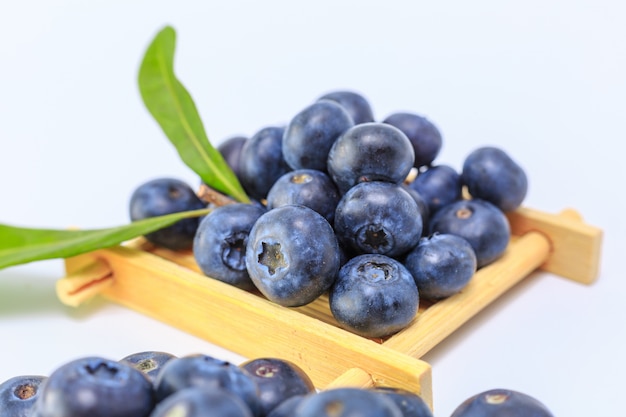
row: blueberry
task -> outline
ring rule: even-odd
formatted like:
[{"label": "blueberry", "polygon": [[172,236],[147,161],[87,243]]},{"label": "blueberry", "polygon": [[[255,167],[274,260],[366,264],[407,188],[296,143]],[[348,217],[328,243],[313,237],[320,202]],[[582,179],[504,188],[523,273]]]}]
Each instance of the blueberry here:
[{"label": "blueberry", "polygon": [[168,361],[176,357],[176,356],[166,352],[154,351],[144,351],[142,352],[137,352],[126,356],[119,361],[121,362],[129,364],[138,370],[142,372],[153,382],[163,365]]},{"label": "blueberry", "polygon": [[321,171],[309,169],[301,169],[289,172],[280,177],[274,184],[267,195],[267,208],[270,209],[286,205],[296,204],[306,206],[314,210],[324,216],[332,225],[336,208],[340,198],[339,193],[335,185],[328,175]]},{"label": "blueberry", "polygon": [[[174,213],[205,208],[205,204],[196,194],[189,185],[180,180],[172,178],[158,178],[142,184],[134,190],[129,205],[130,219],[134,221]],[[172,225],[148,234],[144,237],[155,245],[174,250],[190,249],[199,223],[199,218],[187,218],[179,221]]]},{"label": "blueberry", "polygon": [[255,416],[260,416],[261,411],[257,387],[254,381],[236,365],[203,354],[192,354],[170,360],[164,365],[155,382],[156,398],[160,402],[171,395],[189,387],[201,387],[211,389],[223,389],[235,395],[244,401]]},{"label": "blueberry", "polygon": [[408,253],[403,262],[414,278],[421,297],[433,300],[445,298],[458,292],[464,288],[471,279],[477,268],[476,256],[472,247],[466,239],[455,235],[436,233],[430,236],[422,238],[416,247]]},{"label": "blueberry", "polygon": [[148,416],[155,405],[152,384],[145,374],[128,364],[100,357],[87,357],[74,360],[59,367],[53,371],[41,387],[38,399],[33,409],[32,417],[135,417]]},{"label": "blueberry", "polygon": [[419,193],[427,202],[431,215],[443,206],[462,199],[462,183],[460,174],[453,168],[447,165],[438,165],[431,167],[424,171],[420,172],[416,178],[408,184],[408,187],[413,189]]},{"label": "blueberry", "polygon": [[373,113],[370,105],[367,99],[362,95],[353,91],[339,90],[322,95],[318,100],[331,100],[340,104],[348,113],[355,124],[360,124],[374,121]]},{"label": "blueberry", "polygon": [[326,291],[332,285],[340,265],[339,246],[332,227],[324,217],[308,207],[297,205],[287,205],[270,210],[260,217],[251,230],[246,253],[246,263],[250,277],[260,291],[270,300],[280,305],[293,307],[308,304]]},{"label": "blueberry", "polygon": [[336,388],[323,391],[317,394],[308,396],[302,400],[292,415],[294,417],[403,417],[402,412],[392,400],[371,390],[365,389],[346,387],[347,388]]},{"label": "blueberry", "polygon": [[259,390],[259,399],[261,403],[262,414],[266,415],[281,403],[294,396],[305,395],[309,393],[315,392],[315,388],[309,376],[299,367],[295,364],[284,359],[268,357],[270,358],[258,358],[246,361],[238,366],[251,376],[256,383]]},{"label": "blueberry", "polygon": [[485,266],[499,258],[507,248],[511,233],[508,220],[501,210],[487,201],[476,199],[461,200],[443,207],[434,215],[429,224],[430,233],[454,234],[464,238],[470,243],[476,255],[478,269]]},{"label": "blueberry", "polygon": [[252,136],[244,145],[241,150],[240,159],[240,180],[244,188],[250,197],[259,200],[264,199],[274,182],[281,176],[291,169],[284,159],[282,149],[282,139],[285,128],[272,126],[263,128]]},{"label": "blueberry", "polygon": [[195,260],[204,274],[210,277],[245,290],[252,290],[255,286],[250,279],[246,268],[245,253],[250,230],[255,222],[266,210],[257,205],[240,203],[236,203],[218,207],[214,209],[206,216],[201,221],[196,234],[193,246],[193,252]]},{"label": "blueberry", "polygon": [[398,184],[403,182],[413,167],[414,159],[414,151],[409,139],[398,129],[390,125],[381,123],[366,123],[353,126],[336,139],[328,155],[327,168],[329,174],[338,187],[341,193],[345,193],[349,188],[361,182],[372,181],[384,181]]},{"label": "blueberry", "polygon": [[429,120],[425,117],[414,113],[404,112],[398,112],[388,116],[383,122],[394,126],[401,130],[410,140],[415,152],[415,160],[414,167],[430,166],[440,152],[442,145],[442,137],[438,128]]},{"label": "blueberry", "polygon": [[385,255],[371,254],[363,254],[350,259],[340,270],[336,280],[329,293],[329,303],[332,314],[341,326],[361,336],[372,338],[388,336],[406,327],[413,319],[417,312],[419,301],[418,289],[409,271],[398,261]]},{"label": "blueberry", "polygon": [[374,387],[373,390],[378,393],[386,396],[394,402],[399,407],[402,412],[403,417],[433,417],[433,414],[427,403],[418,395],[410,391],[404,389],[393,387]]},{"label": "blueberry", "polygon": [[526,394],[516,391],[505,389],[492,389],[475,395],[467,399],[454,410],[451,417],[553,417],[553,415],[546,406],[536,399]]},{"label": "blueberry", "polygon": [[227,139],[217,146],[217,149],[233,172],[240,179],[240,157],[241,151],[248,138],[244,136],[234,136]]},{"label": "blueberry", "polygon": [[174,393],[166,398],[157,405],[150,417],[253,417],[251,410],[242,399],[228,391],[218,388],[196,387],[188,387]]},{"label": "blueberry", "polygon": [[334,229],[340,242],[358,254],[367,253],[377,253],[392,256],[397,256],[405,253],[417,244],[422,234],[422,220],[416,201],[399,185],[383,182],[376,181],[361,183],[351,188],[339,201],[335,214]]},{"label": "blueberry", "polygon": [[315,102],[304,109],[291,119],[284,133],[282,141],[282,150],[285,161],[293,169],[314,169],[320,171],[326,171],[328,154],[332,145],[338,136],[354,125],[352,119],[345,109],[336,102],[328,100],[321,100]]},{"label": "blueberry", "polygon": [[527,194],[528,180],[524,171],[504,150],[494,147],[482,147],[475,150],[468,155],[464,162],[461,177],[469,192],[473,197],[489,201],[504,211],[512,211],[519,207]]},{"label": "blueberry", "polygon": [[27,417],[31,415],[31,411],[35,403],[39,397],[39,390],[41,385],[48,377],[37,375],[21,375],[9,379],[0,384],[0,416],[11,417]]},{"label": "blueberry", "polygon": [[295,395],[288,398],[272,409],[266,417],[293,417],[296,409],[299,405],[309,394],[305,395]]}]

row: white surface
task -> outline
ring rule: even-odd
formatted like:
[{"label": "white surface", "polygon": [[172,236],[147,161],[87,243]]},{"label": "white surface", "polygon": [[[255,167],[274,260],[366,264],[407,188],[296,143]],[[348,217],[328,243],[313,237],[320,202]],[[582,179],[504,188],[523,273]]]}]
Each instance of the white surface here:
[{"label": "white surface", "polygon": [[[579,210],[588,222],[605,230],[603,261],[598,283],[586,287],[549,274],[534,274],[423,358],[433,366],[435,415],[445,417],[468,396],[493,387],[517,388],[542,400],[558,416],[621,416],[625,362],[623,358],[625,332],[623,259],[626,229],[622,163],[626,101],[625,7],[621,1],[431,2],[316,1],[308,5],[283,1],[246,2],[154,1],[38,1],[0,2],[0,222],[41,227],[103,227],[127,223],[126,203],[135,185],[156,176],[176,176],[196,184],[196,176],[183,165],[142,104],[136,85],[136,72],[145,47],[162,25],[172,24],[178,31],[177,74],[193,95],[214,144],[235,133],[250,135],[263,126],[286,121],[322,93],[344,87],[362,92],[371,102],[377,119],[401,109],[428,115],[444,133],[444,147],[438,161],[460,168],[464,156],[477,145],[494,144],[505,148],[526,169],[531,183],[526,205],[552,213],[571,206]],[[179,355],[194,352],[212,353],[234,361],[242,359],[189,335],[119,307],[102,303],[75,310],[62,306],[54,296],[54,281],[63,275],[62,262],[53,260],[0,271],[0,381],[19,374],[47,374],[56,366],[79,356],[98,353],[115,359],[140,350],[164,350]]]}]

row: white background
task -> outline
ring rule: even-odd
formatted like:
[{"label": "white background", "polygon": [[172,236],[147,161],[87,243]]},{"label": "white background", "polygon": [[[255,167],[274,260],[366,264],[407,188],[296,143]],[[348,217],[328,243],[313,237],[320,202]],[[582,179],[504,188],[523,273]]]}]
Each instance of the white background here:
[{"label": "white background", "polygon": [[[194,97],[214,145],[234,134],[250,135],[267,125],[285,122],[324,92],[342,88],[357,90],[369,99],[378,120],[399,109],[426,115],[441,128],[445,144],[437,161],[459,168],[469,150],[490,143],[504,148],[527,170],[531,186],[525,205],[554,213],[571,206],[605,232],[601,271],[597,283],[587,287],[544,272],[533,274],[423,358],[433,366],[435,416],[447,417],[462,400],[485,389],[503,387],[520,390],[541,399],[557,416],[619,416],[623,408],[626,286],[623,266],[626,229],[623,164],[626,111],[626,13],[620,0],[580,1],[342,1],[290,2],[278,0],[214,2],[186,1],[0,1],[0,222],[36,227],[105,227],[128,223],[127,202],[134,187],[153,177],[174,176],[197,185],[197,178],[180,160],[141,102],[135,82],[139,63],[149,40],[166,24],[174,25],[178,34],[176,73]],[[201,351],[237,361],[243,358],[126,309],[100,302],[76,310],[62,306],[55,297],[54,282],[63,275],[62,261],[50,260],[0,271],[0,381],[19,374],[46,374],[69,359],[93,353],[116,358],[141,350],[163,350],[179,355]]]}]

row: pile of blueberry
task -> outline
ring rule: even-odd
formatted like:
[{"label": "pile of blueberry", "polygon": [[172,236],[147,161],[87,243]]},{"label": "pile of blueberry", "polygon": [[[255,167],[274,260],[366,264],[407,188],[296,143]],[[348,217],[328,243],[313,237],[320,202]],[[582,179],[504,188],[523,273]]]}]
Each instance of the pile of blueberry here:
[{"label": "pile of blueberry", "polygon": [[[232,137],[217,147],[254,203],[220,205],[202,219],[188,219],[146,236],[152,243],[175,250],[192,248],[198,266],[208,276],[246,290],[256,290],[272,302],[289,307],[303,306],[327,293],[332,314],[343,328],[365,337],[385,337],[407,326],[416,314],[420,298],[438,300],[462,291],[477,270],[493,262],[503,254],[510,240],[510,227],[504,212],[518,208],[527,193],[527,178],[523,169],[501,148],[486,146],[475,150],[466,157],[461,173],[448,165],[434,163],[442,145],[442,135],[436,126],[424,116],[406,112],[393,113],[382,121],[375,121],[370,104],[362,95],[349,91],[337,91],[322,96],[294,116],[285,126],[266,126],[251,137]],[[136,189],[130,202],[131,220],[207,206],[190,186],[175,179],[165,178],[147,182]]]},{"label": "pile of blueberry", "polygon": [[[259,358],[249,360],[237,365],[202,354],[195,354],[178,357],[166,352],[149,351],[135,353],[118,360],[94,356],[78,358],[60,366],[48,376],[16,376],[0,384],[0,415],[10,417],[433,417],[431,410],[421,397],[409,391],[391,387],[359,388],[339,388],[317,391],[308,375],[292,362],[277,358]],[[467,399],[455,410],[451,417],[520,417],[524,416],[552,417],[550,411],[541,403],[532,397],[516,391],[499,389],[487,391]]]}]

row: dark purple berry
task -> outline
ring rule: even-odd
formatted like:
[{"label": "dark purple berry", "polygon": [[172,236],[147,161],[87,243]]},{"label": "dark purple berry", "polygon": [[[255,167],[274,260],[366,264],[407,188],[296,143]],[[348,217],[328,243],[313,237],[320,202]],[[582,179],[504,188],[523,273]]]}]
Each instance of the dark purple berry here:
[{"label": "dark purple berry", "polygon": [[27,417],[31,415],[32,409],[39,396],[40,385],[47,379],[47,377],[38,375],[24,375],[14,377],[7,380],[0,384],[0,416],[9,417]]},{"label": "dark purple berry", "polygon": [[519,207],[527,194],[528,180],[524,171],[504,150],[494,147],[481,147],[469,154],[464,162],[461,177],[462,181],[467,187],[468,191],[472,197],[489,201],[504,211],[512,211]]},{"label": "dark purple berry", "polygon": [[547,407],[536,399],[526,394],[516,391],[505,389],[493,389],[475,395],[467,399],[455,409],[450,417],[553,417],[553,414],[549,411]]},{"label": "dark purple berry", "polygon": [[257,385],[259,392],[258,396],[260,401],[263,415],[267,415],[271,411],[277,406],[293,396],[304,395],[315,392],[315,388],[310,378],[300,367],[289,361],[277,358],[256,358],[245,362],[239,365],[244,371],[250,375]]},{"label": "dark purple berry", "polygon": [[[199,198],[191,187],[183,181],[171,178],[161,178],[152,180],[141,185],[134,191],[131,197],[129,206],[130,218],[134,221],[174,213],[205,208],[206,204]],[[174,250],[190,249],[199,223],[199,218],[188,218],[179,221],[172,225],[146,235],[147,240],[158,246]]]},{"label": "dark purple berry", "polygon": [[414,167],[430,166],[438,155],[442,146],[442,137],[438,128],[429,120],[426,117],[412,113],[404,112],[400,112],[389,115],[383,122],[394,126],[401,130],[410,140],[415,152],[415,160]]}]

